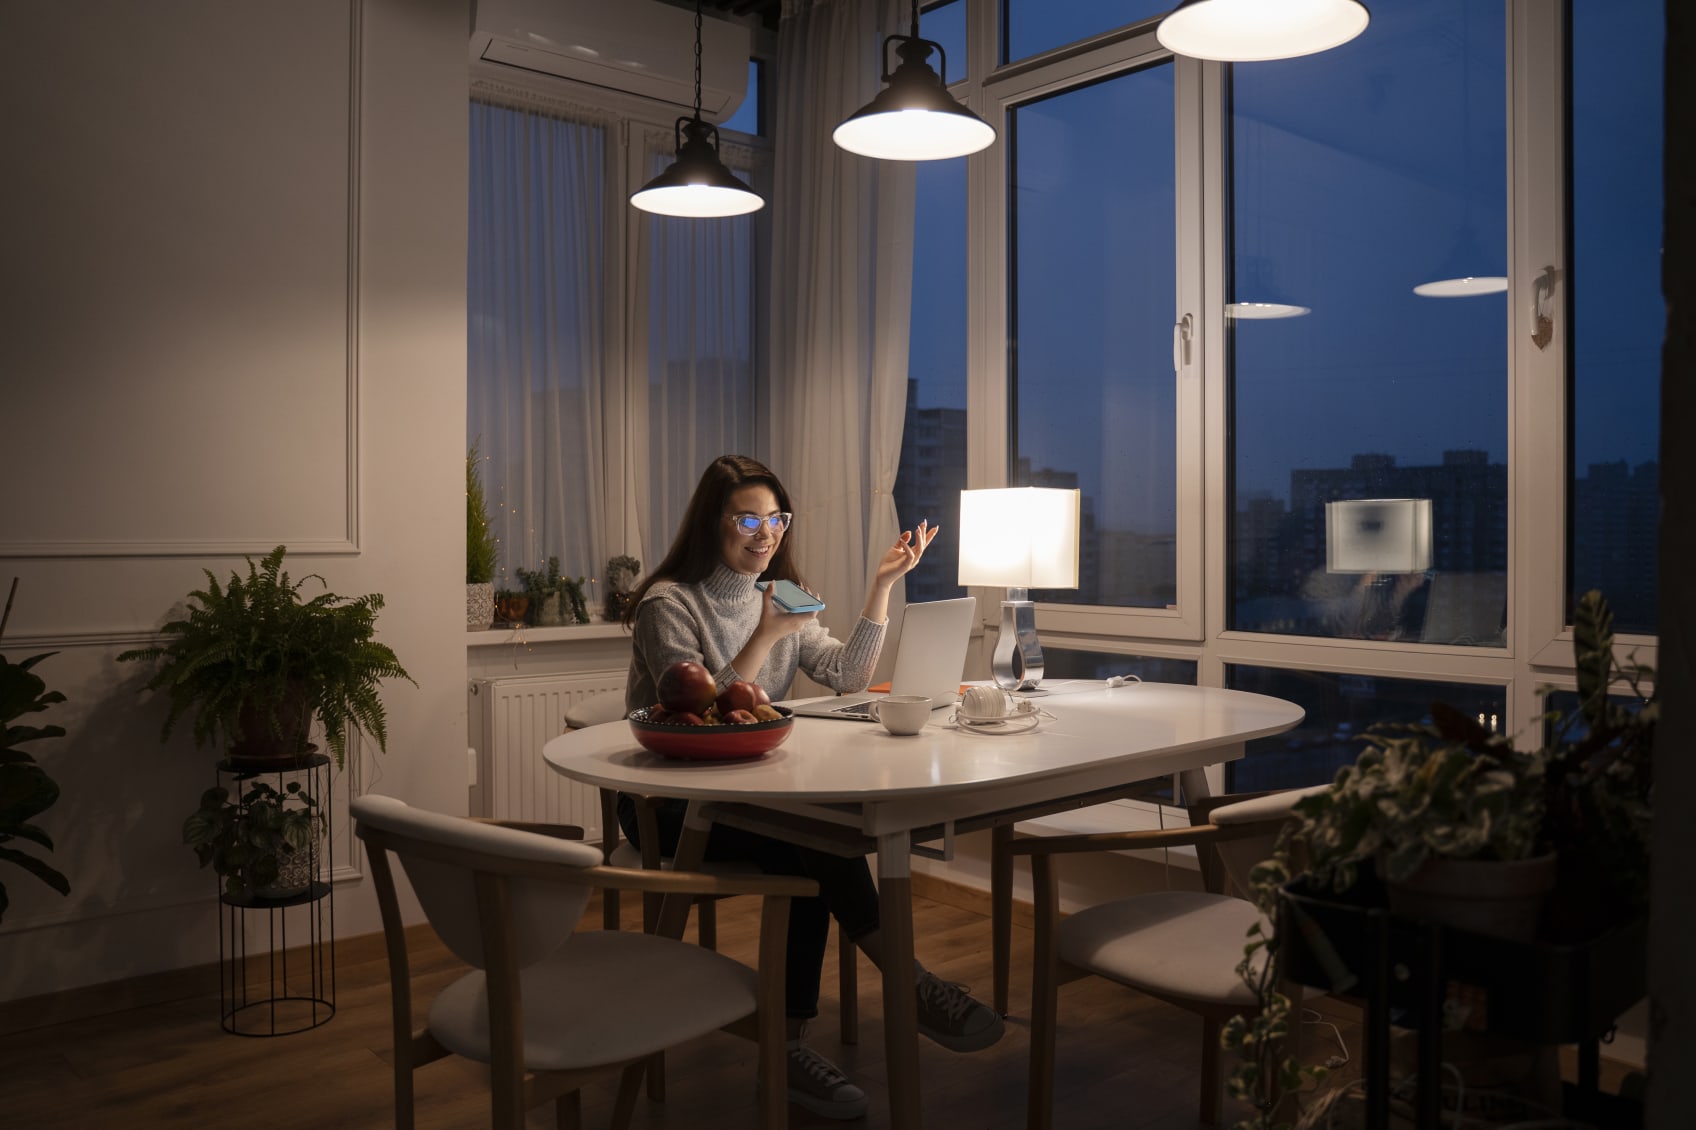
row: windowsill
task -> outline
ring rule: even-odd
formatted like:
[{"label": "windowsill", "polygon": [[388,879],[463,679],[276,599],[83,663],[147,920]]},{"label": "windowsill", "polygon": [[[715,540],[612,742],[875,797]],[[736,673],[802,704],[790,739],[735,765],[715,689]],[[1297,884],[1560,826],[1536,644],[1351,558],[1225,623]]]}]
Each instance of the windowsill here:
[{"label": "windowsill", "polygon": [[592,623],[553,627],[500,628],[487,631],[465,633],[468,648],[520,645],[547,642],[623,638],[629,634],[621,623],[597,621]]},{"label": "windowsill", "polygon": [[[1069,810],[1019,822],[1014,826],[1017,832],[1040,836],[1072,835],[1160,829],[1162,817],[1157,807],[1143,802],[1110,802],[1080,809]],[[1164,849],[1122,849],[1111,853],[1196,870],[1199,866],[1194,846],[1188,845]],[[1167,810],[1165,827],[1184,826],[1189,822],[1183,813]]]}]

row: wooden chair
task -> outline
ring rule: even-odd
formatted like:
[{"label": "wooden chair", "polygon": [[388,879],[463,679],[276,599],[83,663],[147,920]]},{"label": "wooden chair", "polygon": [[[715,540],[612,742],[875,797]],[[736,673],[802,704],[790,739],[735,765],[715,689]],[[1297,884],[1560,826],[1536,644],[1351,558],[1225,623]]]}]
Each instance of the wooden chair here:
[{"label": "wooden chair", "polygon": [[[1277,833],[1296,800],[1314,790],[1218,797],[1191,806],[1191,827],[1012,840],[1008,852],[1031,857],[1036,918],[1028,1126],[1033,1130],[1052,1127],[1058,988],[1061,983],[1094,974],[1200,1014],[1203,1021],[1199,1120],[1210,1125],[1218,1118],[1220,1089],[1220,1029],[1229,1017],[1254,1011],[1259,1002],[1237,972],[1250,926],[1260,918],[1256,907],[1245,898],[1223,892],[1226,874],[1245,893],[1249,868],[1269,856]],[[1205,891],[1164,890],[1129,896],[1088,908],[1060,919],[1055,858],[1066,853],[1196,845]],[[1299,991],[1291,985],[1289,992],[1299,1009]]]},{"label": "wooden chair", "polygon": [[[388,797],[364,796],[351,803],[357,834],[367,845],[383,921],[391,972],[396,1127],[408,1130],[414,1125],[413,1071],[424,1064],[454,1053],[489,1064],[493,1128],[522,1130],[527,1108],[553,1098],[559,1128],[573,1130],[581,1125],[579,1087],[607,1069],[623,1069],[613,1117],[614,1127],[628,1127],[645,1064],[653,1054],[720,1028],[757,1040],[760,1126],[780,1130],[788,1125],[783,996],[784,943],[790,899],[817,893],[811,880],[766,876],[730,880],[692,873],[632,871],[604,866],[597,848],[537,833],[543,826],[512,827],[427,812]],[[710,950],[648,934],[574,930],[595,886],[644,892],[763,896],[758,972]],[[444,945],[474,968],[435,997],[423,1028],[413,1029],[408,953],[389,856],[398,856],[425,913]]]}]

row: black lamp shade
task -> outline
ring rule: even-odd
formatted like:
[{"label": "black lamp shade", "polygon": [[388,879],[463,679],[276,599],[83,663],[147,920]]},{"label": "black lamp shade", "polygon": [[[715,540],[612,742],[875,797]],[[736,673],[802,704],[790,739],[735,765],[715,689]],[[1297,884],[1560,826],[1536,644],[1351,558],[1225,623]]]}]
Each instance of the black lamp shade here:
[{"label": "black lamp shade", "polygon": [[930,53],[943,51],[939,44],[912,36],[890,36],[884,43],[897,42],[902,62],[893,73],[885,76],[888,85],[868,104],[840,124],[832,135],[837,146],[863,156],[893,160],[927,160],[953,158],[979,151],[995,141],[996,130],[949,95],[942,77],[927,63]]},{"label": "black lamp shade", "polygon": [[763,208],[764,200],[725,166],[719,156],[717,128],[697,117],[677,119],[675,131],[679,139],[675,162],[629,197],[631,205],[653,214],[692,218],[736,216]]}]

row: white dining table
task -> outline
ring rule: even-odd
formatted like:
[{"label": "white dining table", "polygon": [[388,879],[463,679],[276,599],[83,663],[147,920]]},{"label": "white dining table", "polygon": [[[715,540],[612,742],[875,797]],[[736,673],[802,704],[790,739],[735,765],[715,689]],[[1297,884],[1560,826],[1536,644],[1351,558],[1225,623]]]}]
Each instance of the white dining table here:
[{"label": "white dining table", "polygon": [[[735,761],[696,761],[667,758],[644,749],[623,721],[570,731],[545,743],[544,758],[553,769],[576,781],[640,795],[684,798],[689,803],[674,865],[683,871],[699,867],[714,819],[845,854],[876,853],[883,947],[884,1027],[892,1128],[907,1130],[921,1126],[911,892],[910,855],[914,844],[984,827],[1010,827],[1013,820],[1116,795],[1137,782],[1178,774],[1188,800],[1209,796],[1205,767],[1239,758],[1247,741],[1288,731],[1303,719],[1303,709],[1288,701],[1243,691],[1145,682],[1110,688],[1095,680],[1049,682],[1031,700],[1042,713],[991,729],[954,724],[944,709],[917,735],[896,737],[874,723],[798,717],[786,742],[759,758]],[[668,899],[658,926],[661,933],[681,935],[688,902]]]}]

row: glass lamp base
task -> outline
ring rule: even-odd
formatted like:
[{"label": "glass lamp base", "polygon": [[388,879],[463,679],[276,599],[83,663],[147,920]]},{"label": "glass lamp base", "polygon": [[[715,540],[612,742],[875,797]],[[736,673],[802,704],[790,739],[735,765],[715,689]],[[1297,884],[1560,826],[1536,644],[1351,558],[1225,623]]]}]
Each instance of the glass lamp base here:
[{"label": "glass lamp base", "polygon": [[999,635],[992,657],[992,676],[997,685],[1006,690],[1028,691],[1036,688],[1041,681],[1044,669],[1043,657],[1034,622],[1034,603],[1028,600],[1006,600],[1001,603],[1001,619]]}]

